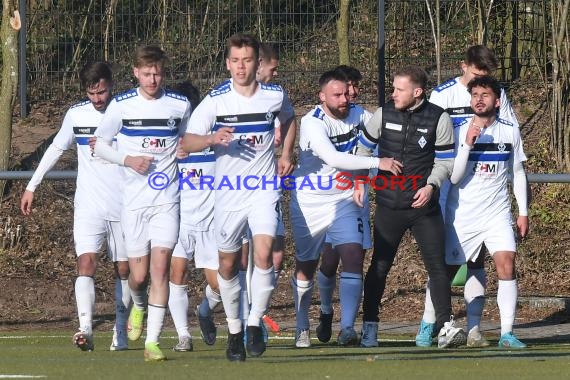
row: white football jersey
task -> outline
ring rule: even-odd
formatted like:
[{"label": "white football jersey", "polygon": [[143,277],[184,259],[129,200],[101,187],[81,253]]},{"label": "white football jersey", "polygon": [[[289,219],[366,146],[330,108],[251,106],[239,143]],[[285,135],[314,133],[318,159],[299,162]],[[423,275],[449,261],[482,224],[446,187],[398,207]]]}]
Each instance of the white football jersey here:
[{"label": "white football jersey", "polygon": [[[511,210],[507,182],[514,163],[526,161],[526,157],[522,145],[519,128],[504,120],[498,119],[490,127],[483,129],[481,134],[470,153],[464,178],[456,185],[451,186],[448,195],[446,213],[446,223],[452,223],[457,228],[461,228],[465,231],[478,231],[490,220],[500,214],[510,216]],[[465,139],[469,124],[466,123],[456,129],[456,146]]]},{"label": "white football jersey", "polygon": [[186,158],[182,159],[178,159],[178,165],[180,176],[180,200],[181,224],[189,226],[191,230],[198,231],[206,231],[210,229],[213,220],[215,193],[212,189],[215,176],[215,155],[212,149],[208,148],[201,152],[192,153]]},{"label": "white football jersey", "polygon": [[[316,144],[323,144],[332,145],[336,151],[352,155],[354,155],[360,134],[364,130],[364,126],[373,115],[358,105],[350,104],[349,114],[343,119],[335,119],[327,115],[321,105],[316,106],[301,119],[299,139],[299,159],[297,167],[293,173],[296,183],[297,197],[321,195],[331,196],[331,200],[346,199],[352,197],[353,190],[352,186],[348,189],[344,189],[349,184],[337,180],[338,176],[348,172],[353,177],[357,172],[349,170],[342,170],[329,165],[315,153]],[[355,159],[366,160],[377,166],[377,158],[354,156]]]},{"label": "white football jersey", "polygon": [[[443,108],[450,116],[452,120],[454,129],[466,123],[473,117],[474,113],[470,105],[471,99],[471,95],[468,91],[467,87],[460,82],[460,77],[449,80],[436,87],[431,93],[429,101]],[[498,117],[509,122],[514,126],[518,128],[519,124],[515,114],[504,90],[505,89],[501,89],[499,116]],[[450,183],[447,179],[441,186],[439,200],[442,212],[445,218],[445,213],[447,194],[449,190]]]},{"label": "white football jersey", "polygon": [[256,93],[250,97],[243,96],[236,92],[231,79],[225,81],[210,91],[192,114],[187,127],[187,132],[199,135],[206,135],[226,126],[234,128],[233,139],[228,146],[217,145],[213,147],[216,159],[215,180],[214,184],[216,201],[216,206],[228,211],[234,211],[255,205],[252,201],[266,196],[270,199],[278,199],[280,181],[276,174],[274,143],[274,124],[277,119],[283,125],[294,116],[294,111],[284,90],[279,85],[259,83]]},{"label": "white football jersey", "polygon": [[[430,102],[443,108],[450,116],[453,122],[454,128],[456,128],[474,115],[470,105],[471,99],[471,95],[468,91],[467,87],[460,82],[460,77],[449,80],[436,87],[432,92],[429,99]],[[501,89],[499,116],[498,117],[507,121],[518,128],[519,126],[516,116],[508,99],[504,90],[505,89]]]},{"label": "white football jersey", "polygon": [[117,134],[117,148],[119,152],[132,156],[147,156],[152,157],[153,161],[147,173],[142,175],[127,167],[123,167],[125,178],[125,188],[123,192],[123,204],[126,209],[131,210],[179,202],[178,179],[178,169],[175,154],[181,126],[185,126],[191,110],[190,102],[184,96],[165,90],[158,99],[147,99],[140,95],[137,87],[114,97],[107,109],[99,127],[96,132],[96,136],[108,141]]},{"label": "white football jersey", "polygon": [[110,163],[96,156],[90,148],[88,139],[92,137],[103,116],[103,112],[96,110],[88,99],[70,107],[65,116],[60,129],[54,138],[52,144],[62,150],[67,150],[75,143],[77,144],[78,168],[74,206],[76,210],[87,210],[95,217],[100,217],[105,220],[114,221],[120,220],[121,200],[120,190],[123,184],[123,176],[118,165]]}]

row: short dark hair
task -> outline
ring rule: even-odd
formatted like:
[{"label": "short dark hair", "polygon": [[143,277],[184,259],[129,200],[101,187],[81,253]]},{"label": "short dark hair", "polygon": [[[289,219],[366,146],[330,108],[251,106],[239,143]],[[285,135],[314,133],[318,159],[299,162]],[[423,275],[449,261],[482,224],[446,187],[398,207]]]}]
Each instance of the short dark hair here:
[{"label": "short dark hair", "polygon": [[110,65],[106,62],[102,61],[97,62],[89,63],[84,66],[80,71],[79,75],[81,87],[84,89],[87,89],[92,86],[98,83],[102,79],[108,82],[112,82],[112,70]]},{"label": "short dark hair", "polygon": [[268,61],[275,60],[279,60],[279,52],[277,49],[273,44],[269,43],[261,43],[259,47],[259,58]]},{"label": "short dark hair", "polygon": [[319,84],[320,88],[322,88],[331,81],[334,80],[342,81],[344,82],[348,82],[348,78],[344,72],[340,70],[333,69],[325,72],[320,76],[319,80]]},{"label": "short dark hair", "polygon": [[421,88],[425,91],[427,85],[428,77],[426,72],[421,67],[414,65],[409,65],[397,70],[394,74],[394,77],[408,77],[412,83]]},{"label": "short dark hair", "polygon": [[360,71],[354,67],[346,65],[340,65],[335,68],[335,70],[339,70],[344,72],[350,82],[360,82],[362,79],[362,75]]},{"label": "short dark hair", "polygon": [[189,80],[185,80],[177,83],[173,86],[173,90],[185,96],[190,102],[193,110],[197,107],[201,100],[199,89]]},{"label": "short dark hair", "polygon": [[470,47],[466,50],[464,60],[465,64],[475,66],[477,69],[486,71],[491,72],[495,71],[498,67],[498,63],[497,59],[494,54],[490,49],[483,45],[475,45]]},{"label": "short dark hair", "polygon": [[249,47],[253,48],[257,60],[259,57],[260,43],[258,39],[252,35],[248,34],[237,33],[231,36],[227,39],[226,50],[226,58],[229,57],[229,53],[232,47],[240,48],[245,47]]},{"label": "short dark hair", "polygon": [[163,70],[167,66],[169,59],[165,52],[159,47],[150,45],[151,46],[142,46],[137,48],[135,52],[134,61],[134,66],[138,68],[149,66],[156,66]]},{"label": "short dark hair", "polygon": [[491,88],[499,100],[501,96],[501,87],[498,81],[494,78],[490,76],[486,75],[487,76],[478,76],[474,78],[468,83],[467,88],[469,93],[471,94],[473,88],[476,87]]}]

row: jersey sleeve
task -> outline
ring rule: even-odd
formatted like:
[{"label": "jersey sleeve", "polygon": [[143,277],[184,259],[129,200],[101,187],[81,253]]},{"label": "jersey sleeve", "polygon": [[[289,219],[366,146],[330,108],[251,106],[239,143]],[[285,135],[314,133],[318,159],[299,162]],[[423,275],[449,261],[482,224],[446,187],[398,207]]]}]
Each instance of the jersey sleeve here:
[{"label": "jersey sleeve", "polygon": [[516,116],[510,102],[509,101],[504,90],[505,89],[501,89],[499,116],[502,119],[508,121],[514,125],[518,130],[519,124]]},{"label": "jersey sleeve", "polygon": [[512,158],[514,163],[516,163],[523,162],[527,160],[527,158],[524,152],[522,141],[519,128],[513,127],[513,145]]},{"label": "jersey sleeve", "polygon": [[187,107],[185,112],[182,118],[178,132],[179,137],[183,137],[186,132],[188,125],[189,120],[193,110],[190,102],[187,102]]},{"label": "jersey sleeve", "polygon": [[68,150],[74,143],[75,139],[73,129],[74,124],[72,114],[69,110],[65,116],[60,129],[54,138],[52,144],[59,149],[63,151]]},{"label": "jersey sleeve", "polygon": [[196,108],[191,114],[186,124],[185,133],[191,133],[197,135],[208,135],[212,130],[216,120],[216,105],[211,96],[207,96]]},{"label": "jersey sleeve", "polygon": [[286,92],[284,90],[283,93],[283,98],[280,112],[278,118],[278,120],[280,124],[285,124],[295,115],[293,107]]},{"label": "jersey sleeve", "polygon": [[444,91],[439,92],[435,90],[433,90],[429,98],[429,102],[438,106],[444,109],[448,109],[447,102],[447,98]]},{"label": "jersey sleeve", "polygon": [[373,157],[367,157],[357,156],[337,151],[327,135],[324,124],[316,119],[305,119],[301,124],[301,134],[309,135],[310,147],[316,156],[323,160],[328,165],[337,169],[348,170],[369,169],[378,167],[378,159]]},{"label": "jersey sleeve", "polygon": [[121,128],[122,124],[122,121],[120,109],[120,105],[115,101],[117,100],[112,100],[107,108],[98,128],[97,129],[94,134],[96,138],[100,138],[110,144]]}]

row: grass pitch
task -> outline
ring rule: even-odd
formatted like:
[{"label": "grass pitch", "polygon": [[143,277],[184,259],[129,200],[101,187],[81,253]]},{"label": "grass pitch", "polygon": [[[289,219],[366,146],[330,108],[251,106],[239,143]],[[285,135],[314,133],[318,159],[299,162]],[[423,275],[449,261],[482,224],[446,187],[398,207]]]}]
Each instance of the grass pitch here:
[{"label": "grass pitch", "polygon": [[58,330],[37,332],[0,332],[0,379],[8,378],[83,379],[221,379],[264,379],[269,380],[286,379],[290,380],[299,379],[451,379],[455,380],[504,378],[509,379],[567,379],[570,372],[570,344],[550,343],[537,341],[529,342],[529,349],[512,351],[497,348],[440,350],[436,348],[416,348],[411,336],[384,336],[379,348],[370,349],[358,348],[340,348],[333,343],[321,344],[314,340],[311,349],[294,349],[292,336],[271,337],[267,351],[261,358],[249,358],[243,363],[230,363],[225,358],[225,336],[220,337],[214,346],[204,345],[199,337],[194,336],[194,351],[187,353],[172,352],[171,348],[177,341],[172,330],[165,332],[161,340],[161,346],[169,359],[163,363],[145,363],[143,359],[144,338],[132,343],[128,351],[112,352],[108,350],[112,334],[95,332],[95,352],[82,352],[71,345],[71,335]]}]

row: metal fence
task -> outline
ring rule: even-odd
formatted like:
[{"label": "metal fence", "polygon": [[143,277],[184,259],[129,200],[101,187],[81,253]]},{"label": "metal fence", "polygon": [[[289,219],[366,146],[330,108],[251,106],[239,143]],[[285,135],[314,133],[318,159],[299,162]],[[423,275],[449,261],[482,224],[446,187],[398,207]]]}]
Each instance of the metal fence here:
[{"label": "metal fence", "polygon": [[[227,75],[223,59],[225,38],[236,32],[249,32],[278,46],[281,57],[279,82],[285,85],[295,103],[301,105],[315,102],[316,79],[322,71],[337,64],[336,22],[338,17],[338,3],[325,0],[268,0],[264,1],[182,0],[71,0],[58,2],[30,0],[21,0],[26,6],[26,50],[25,81],[21,82],[30,103],[52,100],[69,101],[81,95],[77,75],[79,68],[89,61],[105,59],[115,64],[118,90],[132,86],[131,57],[136,46],[143,44],[160,44],[173,59],[168,83],[183,79],[191,79],[204,92]],[[479,0],[452,1],[448,0],[421,0],[399,1],[353,0],[351,4],[349,34],[351,63],[364,73],[362,101],[374,103],[388,91],[384,85],[395,68],[408,63],[420,64],[429,72],[431,85],[460,73],[459,64],[466,47],[481,41],[493,48],[501,62],[499,77],[507,85],[514,79],[540,76],[546,59],[548,8],[551,0],[483,2]],[[439,56],[441,69],[439,78],[436,63]],[[440,54],[436,50],[435,39],[439,40]],[[492,4],[491,10],[485,9],[486,3]]]}]

